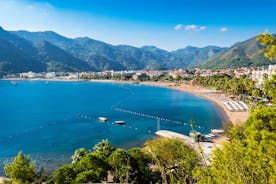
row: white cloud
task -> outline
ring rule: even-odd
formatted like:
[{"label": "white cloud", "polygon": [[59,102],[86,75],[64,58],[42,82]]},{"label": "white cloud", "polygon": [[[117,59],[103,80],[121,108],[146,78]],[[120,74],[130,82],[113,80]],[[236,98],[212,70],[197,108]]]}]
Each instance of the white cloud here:
[{"label": "white cloud", "polygon": [[174,27],[174,30],[178,31],[182,30],[191,31],[202,31],[208,28],[205,26],[201,26],[193,24],[188,25],[178,24]]},{"label": "white cloud", "polygon": [[178,24],[173,28],[177,31],[178,31],[182,29],[183,27],[183,25],[182,24]]},{"label": "white cloud", "polygon": [[227,32],[228,30],[228,28],[226,27],[222,27],[220,30],[220,32]]},{"label": "white cloud", "polygon": [[208,28],[205,26],[201,26],[200,25],[199,30],[204,30]]},{"label": "white cloud", "polygon": [[196,30],[198,26],[193,24],[189,25],[187,25],[185,26],[185,30],[189,31],[190,30]]}]

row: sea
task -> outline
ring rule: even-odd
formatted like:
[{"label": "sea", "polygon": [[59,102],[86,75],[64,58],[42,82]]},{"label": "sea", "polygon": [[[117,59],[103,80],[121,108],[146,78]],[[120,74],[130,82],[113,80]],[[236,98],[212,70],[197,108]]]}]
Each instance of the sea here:
[{"label": "sea", "polygon": [[[221,128],[225,120],[222,112],[214,103],[203,98],[192,94],[172,89],[136,84],[105,83],[99,82],[73,82],[51,81],[42,81],[24,80],[15,82],[6,80],[1,80],[0,86],[0,175],[4,175],[3,168],[4,164],[11,162],[13,158],[20,151],[31,156],[31,158],[38,167],[42,167],[49,172],[63,164],[70,162],[71,156],[77,148],[83,148],[93,150],[94,145],[103,139],[107,139],[116,147],[121,147],[126,149],[143,145],[145,141],[156,137],[155,133],[158,128],[158,123],[156,119],[148,116],[160,117],[160,129],[173,131],[188,135],[191,129],[188,121],[193,120],[195,123],[195,129],[202,133],[209,133],[212,128]],[[107,117],[108,121],[104,123],[98,121],[98,117]],[[117,125],[114,121],[125,121],[125,125]],[[126,111],[118,111],[117,108]]]}]

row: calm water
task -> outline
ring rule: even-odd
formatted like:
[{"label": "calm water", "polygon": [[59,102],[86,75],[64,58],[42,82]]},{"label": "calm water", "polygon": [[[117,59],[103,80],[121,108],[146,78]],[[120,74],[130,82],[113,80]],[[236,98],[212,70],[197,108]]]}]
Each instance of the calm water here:
[{"label": "calm water", "polygon": [[[10,81],[0,81],[0,123],[1,127],[0,136],[0,152],[1,170],[4,163],[21,150],[25,153],[31,154],[32,158],[39,164],[43,163],[45,168],[53,168],[65,162],[68,162],[75,149],[83,147],[89,149],[93,148],[94,144],[106,138],[110,140],[113,145],[126,148],[142,145],[145,140],[155,137],[154,133],[157,127],[155,120],[115,111],[110,107],[114,106],[171,119],[187,122],[192,119],[199,125],[205,127],[197,130],[204,133],[208,133],[211,128],[217,128],[221,127],[224,120],[222,115],[215,105],[215,104],[204,99],[187,93],[164,88],[126,84],[99,83],[85,82],[51,82],[47,83],[44,81],[19,81],[17,85],[12,85]],[[161,121],[161,128],[186,134],[190,131],[190,127]],[[106,123],[99,123],[96,119],[100,116],[108,117],[110,121]],[[116,120],[124,120],[127,122],[125,126],[119,126],[113,123]],[[78,118],[77,114],[81,114],[83,118]]]}]

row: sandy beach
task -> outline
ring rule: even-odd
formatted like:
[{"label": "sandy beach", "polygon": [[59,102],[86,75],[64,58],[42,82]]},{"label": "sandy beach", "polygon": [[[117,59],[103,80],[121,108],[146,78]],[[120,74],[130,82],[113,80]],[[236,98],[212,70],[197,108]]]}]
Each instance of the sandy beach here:
[{"label": "sandy beach", "polygon": [[[234,125],[238,125],[238,126],[245,122],[249,116],[249,112],[232,112],[227,109],[223,103],[223,101],[227,100],[231,100],[227,98],[225,94],[215,94],[205,93],[206,91],[210,91],[210,89],[205,88],[201,87],[193,86],[185,84],[175,85],[173,84],[175,83],[155,83],[149,83],[150,86],[151,85],[155,85],[163,87],[166,87],[191,93],[195,95],[197,95],[207,99],[215,103],[224,113],[227,119],[233,123]],[[145,82],[141,84],[149,84],[146,82]]]}]

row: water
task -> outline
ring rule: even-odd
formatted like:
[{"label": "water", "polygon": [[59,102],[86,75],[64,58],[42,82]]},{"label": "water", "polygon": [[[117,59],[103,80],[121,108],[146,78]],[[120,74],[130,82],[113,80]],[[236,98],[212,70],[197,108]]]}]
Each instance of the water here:
[{"label": "water", "polygon": [[[14,85],[9,81],[0,81],[0,125],[1,127],[0,136],[0,168],[2,170],[3,164],[7,162],[21,150],[26,154],[30,154],[37,164],[43,165],[48,169],[52,169],[62,164],[70,161],[70,157],[73,153],[75,149],[83,147],[87,149],[92,149],[95,144],[103,139],[109,139],[114,146],[119,147],[128,148],[136,146],[141,146],[145,140],[154,138],[156,129],[156,120],[116,111],[112,110],[112,106],[118,107],[147,114],[159,116],[170,119],[182,121],[188,123],[190,119],[194,120],[196,125],[204,127],[197,130],[203,133],[209,133],[211,128],[220,128],[224,120],[222,115],[214,103],[188,93],[178,91],[164,88],[139,85],[84,82],[51,82],[47,83],[44,81],[19,81],[18,85]],[[161,121],[161,129],[164,129],[186,134],[190,132],[190,127]],[[96,120],[100,116],[104,116],[109,118],[108,123],[101,123]],[[126,121],[126,126],[121,126],[114,124],[114,120],[122,120]],[[82,118],[77,117],[80,113]]]}]

